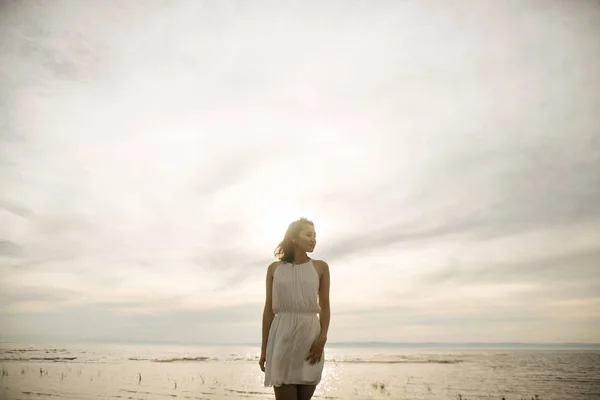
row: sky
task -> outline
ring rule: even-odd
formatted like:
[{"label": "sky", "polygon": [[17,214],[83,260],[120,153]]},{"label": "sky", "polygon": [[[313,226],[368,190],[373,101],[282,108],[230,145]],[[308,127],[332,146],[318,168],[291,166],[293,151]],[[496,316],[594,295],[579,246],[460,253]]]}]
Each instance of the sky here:
[{"label": "sky", "polygon": [[600,6],[594,1],[495,2],[239,1],[5,1],[0,1],[0,341],[95,341],[260,343],[266,268],[274,260],[273,251],[291,221],[304,216],[314,221],[319,241],[312,257],[328,262],[331,275],[331,319],[328,341],[465,342],[600,342]]}]

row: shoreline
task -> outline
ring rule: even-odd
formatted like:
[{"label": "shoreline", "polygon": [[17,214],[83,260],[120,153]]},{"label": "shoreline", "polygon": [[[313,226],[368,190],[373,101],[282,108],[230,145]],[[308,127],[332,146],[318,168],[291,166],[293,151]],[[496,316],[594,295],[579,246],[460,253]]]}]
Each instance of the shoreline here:
[{"label": "shoreline", "polygon": [[[349,349],[358,348],[362,349],[373,348],[408,349],[431,349],[464,350],[474,349],[479,350],[494,350],[498,349],[515,350],[557,350],[561,349],[568,350],[600,350],[600,343],[572,342],[449,342],[384,342],[372,341],[370,342],[328,342],[325,347],[334,348],[345,348]],[[171,342],[167,341],[161,342],[110,341],[79,340],[74,341],[36,340],[4,341],[0,340],[0,346],[5,345],[75,345],[124,346],[163,346],[186,347],[233,347],[260,348],[260,343],[232,342],[228,343],[208,342]]]}]

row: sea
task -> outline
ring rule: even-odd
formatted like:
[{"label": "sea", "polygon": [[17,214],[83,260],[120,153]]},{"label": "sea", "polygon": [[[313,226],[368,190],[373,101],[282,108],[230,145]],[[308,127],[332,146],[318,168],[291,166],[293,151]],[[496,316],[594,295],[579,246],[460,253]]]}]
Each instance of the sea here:
[{"label": "sea", "polygon": [[[564,344],[557,345],[506,343],[502,344],[376,343],[342,343],[326,345],[326,360],[322,378],[313,399],[441,399],[464,400],[484,399],[527,400],[585,400],[600,399],[600,345]],[[263,386],[264,375],[258,366],[259,346],[251,344],[230,344],[224,345],[194,344],[59,344],[0,343],[0,400],[31,399],[229,399],[274,399],[273,388]]]}]

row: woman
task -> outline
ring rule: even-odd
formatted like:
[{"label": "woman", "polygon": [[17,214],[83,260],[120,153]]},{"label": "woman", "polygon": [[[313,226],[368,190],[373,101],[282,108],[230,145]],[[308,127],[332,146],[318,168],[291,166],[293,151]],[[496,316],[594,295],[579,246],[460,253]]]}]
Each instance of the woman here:
[{"label": "woman", "polygon": [[261,357],[259,362],[261,370],[265,373],[264,386],[273,386],[276,400],[310,400],[321,378],[324,362],[324,346],[326,342],[330,319],[329,293],[330,283],[329,267],[325,261],[313,260],[306,254],[314,250],[316,243],[316,235],[313,222],[302,218],[290,224],[281,243],[275,248],[275,256],[280,260],[269,265],[266,276],[266,298],[263,316]]}]

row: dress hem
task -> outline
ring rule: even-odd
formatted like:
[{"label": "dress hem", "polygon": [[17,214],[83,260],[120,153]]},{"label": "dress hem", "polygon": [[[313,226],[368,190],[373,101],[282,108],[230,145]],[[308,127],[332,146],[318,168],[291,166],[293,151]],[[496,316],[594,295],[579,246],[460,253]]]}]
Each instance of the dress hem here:
[{"label": "dress hem", "polygon": [[316,381],[305,381],[301,382],[297,381],[284,382],[266,383],[265,382],[264,387],[279,387],[283,385],[312,385],[316,386],[320,383],[320,379]]}]

